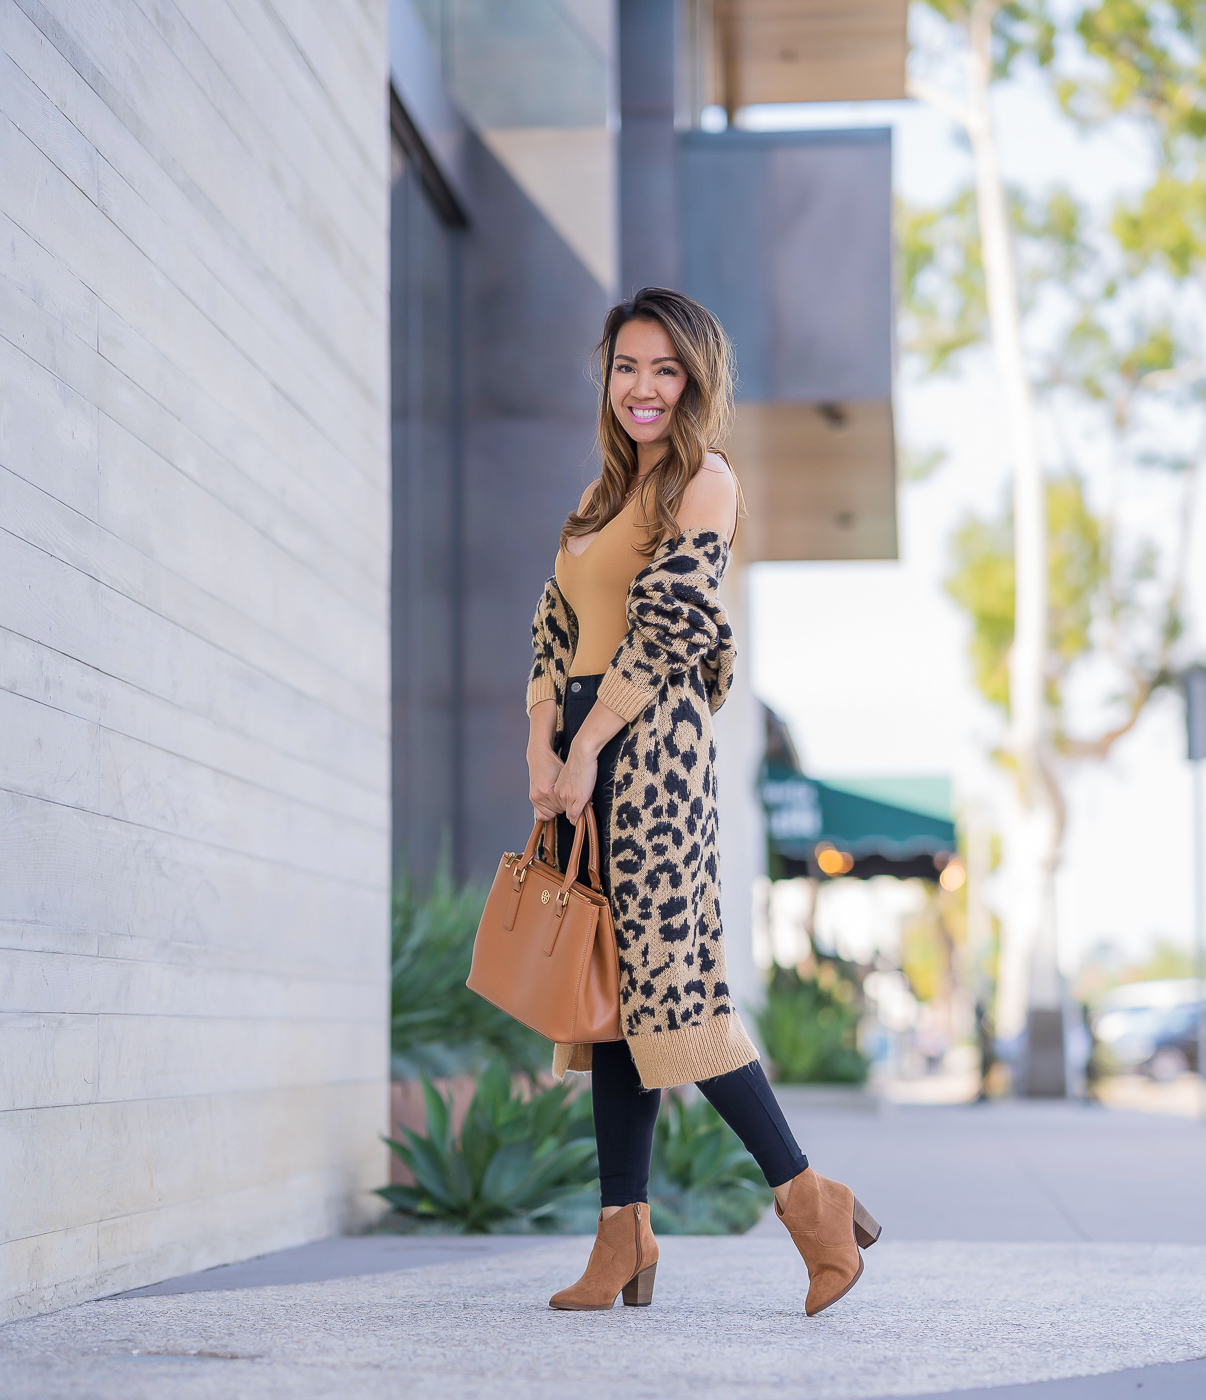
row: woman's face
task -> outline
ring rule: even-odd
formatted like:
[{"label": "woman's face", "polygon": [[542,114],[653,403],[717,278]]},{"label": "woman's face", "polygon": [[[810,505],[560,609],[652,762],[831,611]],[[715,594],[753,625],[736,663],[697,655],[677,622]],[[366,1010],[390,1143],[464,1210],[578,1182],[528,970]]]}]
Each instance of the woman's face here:
[{"label": "woman's face", "polygon": [[664,328],[657,321],[630,320],[622,326],[617,337],[609,387],[610,400],[613,411],[626,432],[636,443],[652,443],[668,438],[674,407],[687,384],[687,373],[675,354],[673,343]]}]

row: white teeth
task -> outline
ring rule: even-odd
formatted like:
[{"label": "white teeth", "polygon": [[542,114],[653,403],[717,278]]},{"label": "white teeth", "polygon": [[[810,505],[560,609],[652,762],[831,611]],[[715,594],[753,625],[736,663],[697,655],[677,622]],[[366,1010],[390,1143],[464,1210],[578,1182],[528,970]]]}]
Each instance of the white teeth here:
[{"label": "white teeth", "polygon": [[649,409],[631,408],[630,410],[634,417],[641,421],[651,421],[660,416],[662,411],[659,409]]}]

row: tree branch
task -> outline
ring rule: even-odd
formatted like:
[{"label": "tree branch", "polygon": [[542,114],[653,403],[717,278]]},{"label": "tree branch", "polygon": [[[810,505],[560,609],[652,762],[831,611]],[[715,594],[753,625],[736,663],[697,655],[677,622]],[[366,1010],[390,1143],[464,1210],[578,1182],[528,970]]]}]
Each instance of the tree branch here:
[{"label": "tree branch", "polygon": [[1092,740],[1065,738],[1060,747],[1064,755],[1070,758],[1089,758],[1101,760],[1107,757],[1114,744],[1135,727],[1153,692],[1164,680],[1164,673],[1163,669],[1154,675],[1143,679],[1132,694],[1126,719],[1117,726]]},{"label": "tree branch", "polygon": [[908,96],[936,109],[965,129],[970,131],[974,120],[971,110],[956,98],[939,87],[924,80],[910,76],[907,81],[906,90]]},{"label": "tree branch", "polygon": [[1206,377],[1206,358],[1196,357],[1174,368],[1148,372],[1138,381],[1141,386],[1152,391],[1161,392],[1191,386]]}]

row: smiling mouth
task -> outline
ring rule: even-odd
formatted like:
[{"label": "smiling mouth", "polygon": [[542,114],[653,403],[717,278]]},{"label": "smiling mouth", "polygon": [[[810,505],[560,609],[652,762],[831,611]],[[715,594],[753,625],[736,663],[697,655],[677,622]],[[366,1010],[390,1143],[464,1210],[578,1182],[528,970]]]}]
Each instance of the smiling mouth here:
[{"label": "smiling mouth", "polygon": [[628,411],[638,423],[652,423],[663,415],[664,410],[660,408],[640,408],[629,405]]}]

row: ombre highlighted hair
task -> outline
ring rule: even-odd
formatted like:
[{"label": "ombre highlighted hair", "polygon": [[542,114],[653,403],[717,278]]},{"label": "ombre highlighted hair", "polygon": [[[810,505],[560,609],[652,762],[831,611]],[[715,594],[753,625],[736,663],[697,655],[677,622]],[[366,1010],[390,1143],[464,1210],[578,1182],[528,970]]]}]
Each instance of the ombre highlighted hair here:
[{"label": "ombre highlighted hair", "polygon": [[560,543],[564,549],[567,539],[601,530],[622,508],[638,478],[636,445],[617,417],[611,405],[610,384],[619,329],[634,319],[657,323],[666,331],[688,381],[672,412],[670,432],[662,458],[649,475],[644,504],[649,539],[641,552],[651,556],[663,541],[680,533],[675,515],[687,486],[701,469],[708,451],[720,451],[730,431],[733,408],[734,361],[731,343],[715,315],[681,292],[650,286],[609,310],[595,353],[601,378],[599,429],[602,471],[593,493],[581,511],[571,513],[562,529]]}]

